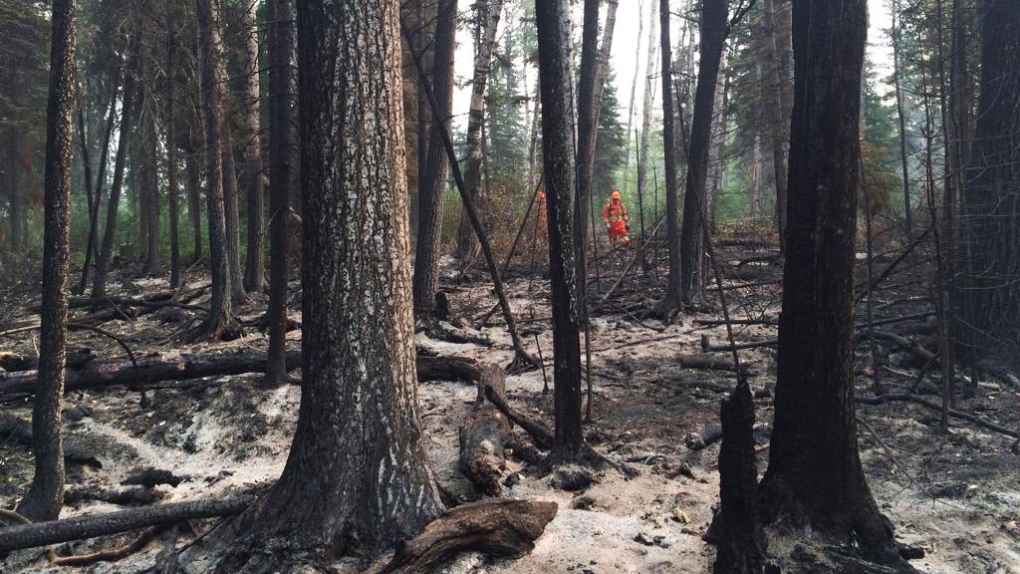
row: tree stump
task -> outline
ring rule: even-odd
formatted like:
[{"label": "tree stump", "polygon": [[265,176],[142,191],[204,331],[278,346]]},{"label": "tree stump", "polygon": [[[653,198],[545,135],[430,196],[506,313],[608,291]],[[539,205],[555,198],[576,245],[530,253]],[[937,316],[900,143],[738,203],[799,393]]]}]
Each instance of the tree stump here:
[{"label": "tree stump", "polygon": [[496,366],[487,366],[481,370],[481,379],[478,383],[478,395],[473,409],[460,428],[460,467],[465,476],[473,483],[478,490],[489,496],[500,496],[502,491],[499,481],[506,466],[504,450],[506,441],[511,429],[509,420],[499,409],[485,399],[485,390],[488,385],[495,394],[505,401],[505,378],[502,370]]}]

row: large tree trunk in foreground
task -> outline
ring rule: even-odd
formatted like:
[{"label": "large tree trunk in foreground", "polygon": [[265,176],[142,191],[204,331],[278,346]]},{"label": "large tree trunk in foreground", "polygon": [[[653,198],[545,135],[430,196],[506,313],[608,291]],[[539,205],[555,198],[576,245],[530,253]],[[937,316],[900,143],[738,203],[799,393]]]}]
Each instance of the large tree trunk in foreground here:
[{"label": "large tree trunk in foreground", "polygon": [[1020,329],[1020,259],[1016,251],[1020,235],[1020,97],[1020,4],[1007,0],[987,0],[982,18],[982,59],[977,131],[973,145],[966,189],[971,240],[971,259],[962,287],[964,339],[975,359],[994,358],[1020,367]]},{"label": "large tree trunk in foreground", "polygon": [[[410,282],[408,230],[398,0],[367,3],[308,0],[297,4],[303,217],[303,384],[298,424],[287,465],[248,529],[254,546],[332,556],[353,555],[372,556],[395,542],[420,532],[442,510],[438,492],[427,462],[417,409]],[[220,568],[233,573],[250,558],[241,551]],[[366,33],[372,34],[373,42],[363,42]]]},{"label": "large tree trunk in foreground", "polygon": [[[503,0],[476,0],[475,6],[479,13],[485,16],[479,45],[476,51],[468,122],[464,176],[470,198],[477,206],[481,188],[482,164],[482,127],[484,119],[484,96],[487,83],[498,24],[502,12]],[[463,262],[472,258],[477,245],[471,222],[466,211],[462,211],[459,227],[456,254]]]},{"label": "large tree trunk in foreground", "polygon": [[[418,208],[419,221],[412,291],[416,320],[433,320],[435,313],[435,298],[439,285],[439,264],[443,203],[449,165],[442,140],[442,130],[448,130],[452,116],[454,53],[456,46],[456,31],[457,3],[453,0],[440,0],[436,28],[432,86],[437,108],[435,120],[439,127],[430,131],[420,186]],[[419,108],[419,114],[425,114],[425,108]],[[427,108],[429,99],[423,97]],[[418,87],[423,93],[425,87]]]},{"label": "large tree trunk in foreground", "polygon": [[223,58],[222,47],[218,30],[218,13],[213,0],[196,0],[200,41],[201,63],[202,104],[205,128],[206,180],[207,209],[211,274],[213,283],[209,317],[204,330],[215,337],[231,320],[231,277],[228,271],[227,239],[224,207],[223,167],[221,149],[221,129],[223,102],[220,62]]},{"label": "large tree trunk in foreground", "polygon": [[865,0],[804,0],[794,3],[793,22],[795,65],[795,95],[791,134],[789,214],[782,314],[780,319],[778,371],[769,468],[759,488],[762,517],[766,524],[785,525],[799,533],[810,527],[819,541],[856,544],[864,558],[880,563],[900,563],[890,524],[880,513],[865,480],[858,451],[853,381],[853,310],[856,197],[861,184],[859,122],[861,80],[867,24]]},{"label": "large tree trunk in foreground", "polygon": [[[35,465],[31,486],[18,505],[18,512],[32,520],[54,519],[59,515],[63,500],[64,472],[61,433],[61,407],[66,357],[71,168],[73,103],[75,99],[75,47],[74,0],[54,0],[52,7],[52,36],[47,113],[45,178],[45,217],[43,262],[42,325],[40,353],[39,393],[33,405],[33,450]],[[8,539],[9,535],[5,532],[1,538]]]},{"label": "large tree trunk in foreground", "polygon": [[287,226],[290,203],[291,184],[296,161],[296,135],[293,120],[295,107],[295,80],[292,62],[295,56],[294,0],[269,0],[268,7],[269,20],[268,55],[270,68],[269,75],[269,148],[268,153],[270,168],[270,289],[267,316],[269,343],[266,382],[270,385],[282,384],[287,375],[285,366],[288,276],[288,253],[289,237]]},{"label": "large tree trunk in foreground", "polygon": [[584,439],[581,428],[581,379],[578,305],[576,283],[580,279],[576,277],[573,215],[575,195],[573,104],[570,88],[572,71],[569,9],[565,0],[536,0],[536,15],[538,28],[540,81],[542,95],[543,149],[548,215],[551,288],[552,292],[556,431],[553,458],[560,462],[571,462],[581,455]]}]

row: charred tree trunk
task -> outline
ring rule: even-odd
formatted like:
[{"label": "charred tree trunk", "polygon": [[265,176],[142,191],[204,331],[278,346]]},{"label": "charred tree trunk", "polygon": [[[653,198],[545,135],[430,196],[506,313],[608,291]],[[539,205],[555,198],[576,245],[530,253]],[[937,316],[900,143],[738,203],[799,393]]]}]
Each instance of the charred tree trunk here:
[{"label": "charred tree trunk", "polygon": [[267,320],[269,335],[269,356],[265,381],[272,386],[282,383],[287,377],[285,361],[286,347],[288,256],[288,241],[287,223],[290,206],[291,185],[295,163],[296,141],[293,119],[295,107],[294,94],[295,27],[294,0],[269,0],[268,6],[269,22],[268,52],[269,64],[269,112],[270,238],[270,288]]},{"label": "charred tree trunk", "polygon": [[672,65],[669,0],[660,0],[660,9],[662,85],[666,187],[666,219],[669,266],[667,286],[665,296],[656,307],[655,314],[668,319],[676,314],[682,301],[680,239],[680,219],[678,193],[676,140],[677,134],[675,125],[676,119],[673,102]]},{"label": "charred tree trunk", "polygon": [[144,90],[146,95],[141,116],[140,137],[141,141],[140,158],[140,179],[142,202],[142,207],[145,213],[144,218],[147,223],[145,237],[145,258],[147,275],[156,276],[162,272],[159,254],[160,236],[158,175],[157,170],[157,135],[155,123],[155,100],[149,90]]},{"label": "charred tree trunk", "polygon": [[[221,121],[222,186],[223,190],[228,274],[230,278],[230,297],[235,302],[243,302],[246,298],[243,282],[241,255],[240,230],[240,220],[238,198],[239,192],[233,141],[233,135],[230,122],[225,120],[230,116],[229,97],[223,92],[223,114]],[[228,85],[225,64],[221,67],[219,76],[222,86]]]},{"label": "charred tree trunk", "polygon": [[118,146],[115,159],[113,180],[111,184],[110,197],[107,206],[107,218],[102,242],[93,279],[92,298],[105,297],[107,277],[115,247],[119,203],[124,176],[125,164],[131,129],[130,123],[134,115],[134,108],[136,96],[135,77],[140,48],[137,36],[131,45],[129,60],[124,81],[123,97],[121,119],[119,129]]},{"label": "charred tree trunk", "polygon": [[981,19],[982,60],[978,120],[966,188],[972,251],[971,260],[963,284],[965,339],[977,357],[998,359],[1017,367],[1020,336],[1016,326],[1020,321],[1020,260],[1015,253],[1020,234],[1020,114],[1020,28],[1020,4],[1006,0],[987,0]]},{"label": "charred tree trunk", "polygon": [[762,516],[766,523],[787,524],[797,532],[809,527],[823,540],[857,545],[864,558],[881,563],[901,564],[890,523],[881,514],[869,490],[858,452],[853,380],[853,299],[857,193],[861,182],[859,127],[861,82],[867,24],[865,0],[806,0],[793,4],[793,47],[795,58],[795,91],[791,133],[789,219],[787,229],[787,256],[784,274],[783,310],[780,320],[778,371],[769,467],[759,488]]},{"label": "charred tree trunk", "polygon": [[232,311],[231,298],[232,290],[231,283],[232,277],[228,270],[227,238],[224,208],[224,169],[222,161],[222,143],[221,132],[223,101],[221,67],[223,56],[218,25],[218,10],[213,0],[196,0],[198,20],[200,57],[201,61],[202,105],[205,128],[205,141],[209,242],[212,288],[209,317],[203,331],[215,338],[231,320]]},{"label": "charred tree trunk", "polygon": [[94,201],[90,207],[89,218],[89,228],[85,253],[85,259],[82,269],[80,281],[76,291],[80,294],[84,293],[87,285],[89,269],[94,255],[98,260],[99,244],[98,232],[100,207],[102,203],[103,190],[106,179],[109,151],[109,143],[116,117],[115,110],[117,95],[120,85],[120,69],[113,75],[112,92],[108,109],[107,120],[101,143],[101,149],[94,189]]},{"label": "charred tree trunk", "polygon": [[581,428],[581,379],[578,304],[576,283],[584,279],[576,277],[573,213],[574,191],[574,154],[573,97],[570,88],[572,71],[569,9],[566,0],[536,0],[536,10],[539,44],[539,66],[542,97],[543,150],[549,234],[550,270],[552,292],[556,431],[552,456],[556,462],[572,462],[582,453],[584,439]]},{"label": "charred tree trunk", "polygon": [[72,114],[75,97],[75,6],[73,0],[54,0],[52,7],[52,35],[47,113],[45,177],[44,181],[45,205],[42,308],[42,329],[40,339],[39,391],[33,404],[32,428],[35,465],[33,479],[28,491],[18,505],[18,512],[30,520],[50,520],[58,518],[63,501],[64,471],[61,432],[61,407],[66,359],[69,258],[71,164],[73,139]]},{"label": "charred tree trunk", "polygon": [[266,287],[264,245],[264,217],[265,207],[259,111],[260,107],[260,76],[258,30],[256,14],[258,4],[257,0],[251,0],[244,13],[243,26],[247,30],[245,99],[242,117],[244,123],[245,147],[245,182],[247,202],[247,249],[244,282],[245,291],[251,293],[264,291]]},{"label": "charred tree trunk", "polygon": [[893,72],[892,76],[896,102],[899,138],[899,146],[902,175],[904,210],[903,216],[906,239],[907,243],[913,243],[913,231],[912,208],[907,147],[907,138],[901,85],[900,54],[901,33],[898,24],[898,6],[894,3],[891,13],[891,27],[893,62]]},{"label": "charred tree trunk", "polygon": [[[484,24],[481,31],[480,41],[475,56],[467,134],[464,177],[471,200],[477,206],[481,188],[482,164],[482,127],[484,119],[484,96],[490,69],[495,38],[504,0],[476,0],[475,7],[479,12],[480,19]],[[462,210],[459,227],[456,256],[463,261],[468,261],[473,257],[477,245],[471,223],[466,212]]]},{"label": "charred tree trunk", "polygon": [[[376,554],[397,540],[418,534],[441,510],[440,499],[426,459],[416,403],[408,231],[398,1],[360,2],[310,0],[299,2],[297,13],[303,215],[303,383],[298,425],[284,472],[259,509],[249,530],[257,548],[270,541],[283,548],[331,556]],[[242,551],[221,565],[222,572],[236,572],[252,557]],[[362,41],[371,32],[373,42]]]},{"label": "charred tree trunk", "polygon": [[178,147],[176,125],[176,100],[177,39],[171,14],[168,9],[167,27],[168,31],[167,46],[167,69],[168,79],[167,86],[166,109],[167,176],[170,234],[170,248],[171,254],[170,285],[171,289],[176,289],[181,283],[180,241],[179,222]]},{"label": "charred tree trunk", "polygon": [[682,225],[680,237],[680,290],[681,302],[688,305],[703,301],[702,282],[697,274],[703,253],[702,238],[702,216],[706,211],[706,187],[709,155],[712,137],[712,123],[720,65],[728,30],[728,0],[702,0],[699,71],[692,118]]},{"label": "charred tree trunk", "polygon": [[[430,130],[425,158],[425,165],[420,182],[418,202],[418,232],[412,291],[416,319],[423,321],[433,320],[435,313],[435,296],[439,287],[439,255],[443,206],[449,165],[442,139],[443,130],[448,131],[452,116],[454,58],[456,40],[457,4],[455,0],[439,0],[434,49],[432,88],[438,109],[434,115],[430,110],[428,116],[433,117],[438,127]],[[425,97],[425,107],[418,110],[422,115],[429,106]],[[418,87],[424,93],[426,89]]]},{"label": "charred tree trunk", "polygon": [[791,58],[790,31],[790,4],[785,0],[767,0],[765,7],[773,83],[767,109],[771,131],[772,162],[774,171],[776,195],[776,218],[780,241],[780,256],[785,255],[785,231],[787,219],[787,182],[790,105],[792,100],[789,95]]}]

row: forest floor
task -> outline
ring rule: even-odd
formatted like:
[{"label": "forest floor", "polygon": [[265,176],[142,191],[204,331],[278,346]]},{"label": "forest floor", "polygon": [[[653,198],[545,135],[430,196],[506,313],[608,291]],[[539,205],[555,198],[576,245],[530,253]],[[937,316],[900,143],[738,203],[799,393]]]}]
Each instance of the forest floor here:
[{"label": "forest floor", "polygon": [[[707,309],[683,313],[671,325],[639,316],[656,300],[666,280],[661,269],[626,279],[607,305],[593,305],[591,345],[594,395],[592,421],[584,426],[587,441],[609,458],[637,469],[640,475],[628,479],[612,469],[598,474],[590,488],[567,492],[509,453],[505,496],[556,501],[560,510],[528,556],[515,560],[494,560],[477,553],[464,554],[442,571],[452,573],[710,573],[715,549],[701,540],[718,500],[717,443],[695,450],[695,439],[717,422],[720,401],[736,379],[730,371],[681,368],[678,357],[701,354],[703,334],[716,346],[726,342],[725,326],[698,323],[721,319],[714,290]],[[125,387],[67,393],[65,400],[65,439],[92,454],[102,465],[69,463],[67,480],[72,489],[116,489],[127,477],[149,468],[170,471],[181,482],[152,487],[157,499],[170,502],[260,490],[281,474],[298,413],[299,386],[265,389],[257,385],[260,375],[252,374],[162,384],[144,394]],[[940,430],[938,413],[918,404],[898,403],[859,407],[861,456],[875,498],[896,526],[899,540],[923,548],[927,556],[912,563],[926,573],[1020,573],[1020,452],[1015,439],[955,419],[949,432]],[[265,351],[268,339],[256,324],[266,305],[260,295],[240,309],[241,337],[216,344],[184,344],[176,334],[194,312],[172,309],[104,323],[102,327],[123,337],[138,356]],[[475,397],[475,387],[462,381],[422,382],[418,399],[431,464],[441,485],[456,497],[477,498],[458,468],[458,430]],[[730,245],[720,258],[728,264],[727,297],[734,319],[771,320],[778,318],[780,267],[740,260],[771,253]],[[517,269],[507,275],[508,292],[531,353],[542,352],[550,380],[552,352],[548,281],[540,274]],[[927,269],[916,265],[892,275],[873,296],[876,320],[929,312]],[[956,408],[1012,429],[1020,429],[1020,390],[1003,379],[980,380],[973,398],[961,398]],[[767,466],[775,366],[774,346],[740,351],[741,360],[753,370],[760,472]],[[479,330],[492,344],[453,343],[418,334],[419,351],[507,365],[513,357],[509,339],[498,314]],[[0,436],[0,507],[12,508],[31,480],[33,461],[28,447],[9,436]],[[449,261],[444,287],[464,328],[471,329],[495,302],[485,280],[457,281]],[[553,394],[544,394],[542,369],[506,377],[509,402],[521,412],[552,425]],[[879,371],[888,389],[902,393],[915,385],[924,366],[911,352],[881,343]],[[165,535],[124,560],[76,569],[96,573],[153,573],[170,539]],[[0,560],[0,572],[66,572],[75,568],[49,566],[43,550],[27,550]],[[173,540],[193,546],[182,557],[184,573],[201,571],[201,534],[220,522],[194,521]],[[932,316],[882,326],[936,352]],[[592,300],[597,302],[624,269],[624,256],[610,253],[599,265],[599,281],[591,280]],[[130,276],[125,269],[115,278],[119,295],[136,296],[167,289],[165,281]],[[70,345],[89,347],[100,358],[117,358],[125,352],[114,342],[90,332],[73,332]],[[870,396],[874,370],[866,337],[858,341],[858,395]],[[134,533],[58,546],[60,554],[89,552],[132,540]],[[62,517],[114,511],[122,506],[88,499],[66,505]],[[772,341],[778,331],[771,325],[737,325],[737,342]],[[0,349],[33,355],[37,332],[0,338]],[[0,406],[0,416],[30,420],[30,399],[7,398]],[[938,391],[938,369],[929,370],[918,389],[922,394]],[[28,297],[5,328],[33,320]],[[300,346],[300,329],[288,334],[294,350]],[[300,322],[299,303],[290,316]]]}]

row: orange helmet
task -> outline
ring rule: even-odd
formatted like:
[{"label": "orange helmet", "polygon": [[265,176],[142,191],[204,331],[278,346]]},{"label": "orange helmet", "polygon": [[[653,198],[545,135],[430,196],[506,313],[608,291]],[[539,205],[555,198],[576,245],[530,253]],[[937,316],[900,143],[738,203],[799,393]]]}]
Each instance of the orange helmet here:
[{"label": "orange helmet", "polygon": [[621,194],[618,190],[614,190],[611,195],[611,199],[617,200],[621,198]]}]

